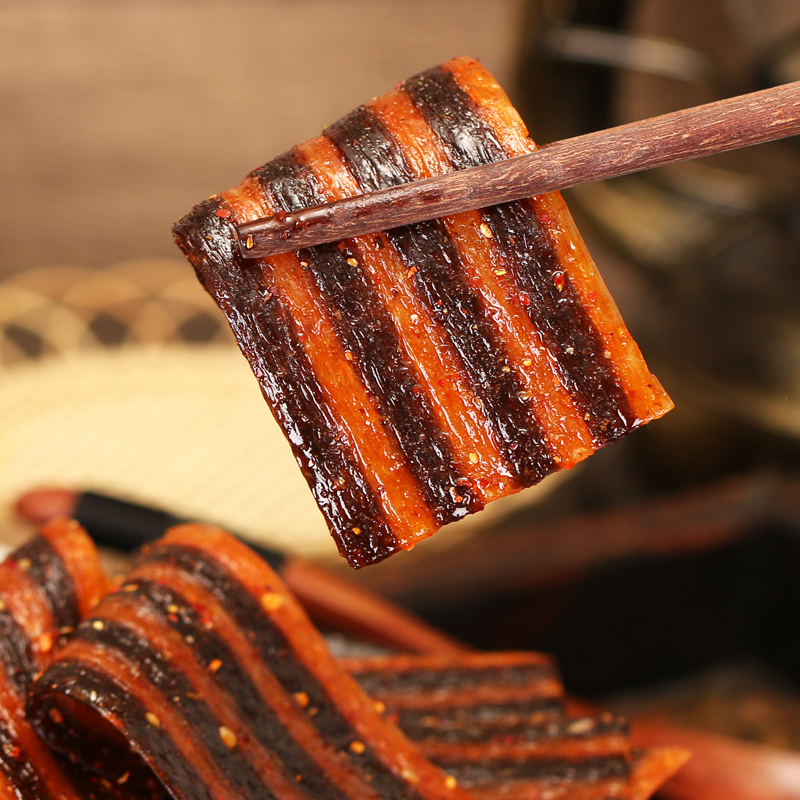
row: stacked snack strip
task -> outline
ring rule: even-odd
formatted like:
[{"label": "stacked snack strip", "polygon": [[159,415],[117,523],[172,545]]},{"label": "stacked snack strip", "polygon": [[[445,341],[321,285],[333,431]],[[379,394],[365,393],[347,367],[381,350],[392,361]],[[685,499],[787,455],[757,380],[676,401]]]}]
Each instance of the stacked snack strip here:
[{"label": "stacked snack strip", "polygon": [[477,61],[461,58],[417,76],[332,125],[318,138],[304,143],[250,174],[239,186],[199,205],[175,227],[177,241],[226,315],[344,555],[356,567],[378,561],[493,500],[531,485],[559,468],[572,466],[594,451],[669,410],[671,401],[643,363],[558,194],[517,202],[259,260],[243,259],[236,238],[235,225],[526,152],[534,147],[507,97]]},{"label": "stacked snack strip", "polygon": [[551,659],[536,653],[498,653],[450,657],[432,656],[403,656],[346,660],[344,665],[369,694],[384,703],[387,712],[428,757],[452,775],[477,798],[536,798],[556,789],[558,798],[629,798],[633,763],[626,719],[610,714],[569,718],[565,710],[563,690]]},{"label": "stacked snack strip", "polygon": [[645,800],[687,757],[682,750],[632,754],[625,720],[610,714],[572,718],[566,714],[563,689],[551,659],[538,653],[462,654],[450,656],[402,656],[333,660],[323,640],[271,568],[243,544],[216,528],[183,524],[143,554],[118,590],[104,599],[34,684],[28,711],[42,738],[89,777],[90,797],[196,800],[273,799],[278,800],[532,800],[561,797],[565,800]]},{"label": "stacked snack strip", "polygon": [[5,800],[55,800],[79,800],[83,795],[75,789],[70,779],[25,718],[26,695],[35,675],[50,662],[60,641],[74,630],[83,615],[95,606],[106,591],[106,584],[93,543],[77,523],[62,520],[49,523],[39,535],[10,555],[0,566],[0,799]]},{"label": "stacked snack strip", "polygon": [[321,638],[274,572],[247,547],[218,529],[188,525],[174,529],[142,557],[120,589],[102,602],[36,684],[31,707],[39,729],[51,745],[108,782],[124,781],[155,793],[153,776],[170,797],[180,800],[229,800],[245,798],[303,800],[468,800],[455,781],[429,762],[394,725],[381,717],[374,703],[334,661]]},{"label": "stacked snack strip", "polygon": [[607,798],[646,799],[684,764],[690,754],[681,748],[663,748],[633,754],[626,719],[613,714],[570,716],[565,706],[563,689],[551,659],[539,653],[484,653],[452,656],[426,656],[410,655],[348,659],[339,661],[369,694],[381,703],[387,714],[428,757],[457,779],[459,784],[480,800],[536,800],[550,797],[565,800],[603,800]]}]

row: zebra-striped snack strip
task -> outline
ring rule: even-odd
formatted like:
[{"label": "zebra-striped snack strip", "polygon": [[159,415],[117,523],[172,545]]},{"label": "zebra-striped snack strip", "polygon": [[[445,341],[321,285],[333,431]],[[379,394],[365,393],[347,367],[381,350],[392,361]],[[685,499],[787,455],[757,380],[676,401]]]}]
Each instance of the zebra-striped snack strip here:
[{"label": "zebra-striped snack strip", "polygon": [[631,789],[632,761],[627,720],[612,714],[569,719],[565,713],[563,691],[550,658],[536,653],[494,653],[450,657],[430,656],[394,656],[345,660],[341,662],[371,696],[383,703],[388,714],[428,757],[448,772],[476,797],[536,797],[557,786],[557,796],[598,800],[608,797],[627,797]]},{"label": "zebra-striped snack strip", "polygon": [[12,553],[0,566],[0,800],[79,800],[87,794],[73,785],[73,775],[68,775],[33,730],[25,716],[26,695],[35,675],[51,661],[59,642],[77,626],[81,616],[95,606],[107,588],[93,543],[77,523],[61,520],[45,525],[40,534]]},{"label": "zebra-striped snack strip", "polygon": [[672,404],[641,358],[557,193],[259,260],[242,259],[235,226],[257,219],[528,152],[535,147],[505,94],[478,62],[462,57],[416,76],[328,127],[322,136],[302,144],[250,174],[239,186],[201,204],[175,226],[175,236],[204,284],[223,309],[327,521],[341,553],[357,568],[378,561],[499,498],[531,485],[668,411]]},{"label": "zebra-striped snack strip", "polygon": [[[139,560],[123,585],[101,603],[35,684],[30,710],[41,733],[51,745],[109,783],[124,779],[137,790],[155,779],[174,800],[271,800],[470,800],[454,779],[429,762],[404,735],[378,712],[374,702],[332,658],[322,639],[275,573],[246,546],[216,528],[188,524],[172,530]],[[137,754],[131,769],[129,752]]]}]

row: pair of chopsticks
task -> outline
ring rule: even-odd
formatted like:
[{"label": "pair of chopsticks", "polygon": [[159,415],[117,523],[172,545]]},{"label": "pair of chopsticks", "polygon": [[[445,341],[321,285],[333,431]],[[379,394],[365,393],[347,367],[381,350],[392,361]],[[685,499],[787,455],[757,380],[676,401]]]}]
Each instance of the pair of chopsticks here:
[{"label": "pair of chopsticks", "polygon": [[541,146],[536,152],[378,191],[295,212],[258,220],[237,227],[240,245],[244,257],[257,258],[349,238],[580,185],[800,134],[800,81]]}]

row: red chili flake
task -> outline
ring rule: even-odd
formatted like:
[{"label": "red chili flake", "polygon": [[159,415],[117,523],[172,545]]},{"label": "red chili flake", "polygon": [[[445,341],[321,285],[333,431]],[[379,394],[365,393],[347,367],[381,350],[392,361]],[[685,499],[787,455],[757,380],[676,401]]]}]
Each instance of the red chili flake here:
[{"label": "red chili flake", "polygon": [[229,209],[221,208],[215,212],[215,216],[222,218],[227,218],[231,216],[231,212]]},{"label": "red chili flake", "polygon": [[530,305],[531,301],[530,297],[527,294],[521,293],[518,295],[518,299],[521,304],[526,307]]},{"label": "red chili flake", "polygon": [[553,281],[558,291],[562,291],[564,287],[565,283],[565,275],[563,271],[557,271],[553,273]]},{"label": "red chili flake", "polygon": [[594,291],[590,291],[587,296],[589,301],[589,302],[594,303],[596,302],[597,296],[596,292]]}]

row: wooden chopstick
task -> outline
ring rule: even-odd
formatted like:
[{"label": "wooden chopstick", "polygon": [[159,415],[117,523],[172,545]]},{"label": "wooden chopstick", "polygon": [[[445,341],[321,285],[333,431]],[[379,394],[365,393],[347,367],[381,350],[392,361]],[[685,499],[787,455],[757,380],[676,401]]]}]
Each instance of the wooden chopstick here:
[{"label": "wooden chopstick", "polygon": [[472,210],[631,173],[800,134],[800,81],[545,145],[533,153],[382,190],[291,213],[283,213],[239,226],[238,233],[241,251],[248,258],[262,257],[384,230],[460,212]]}]

